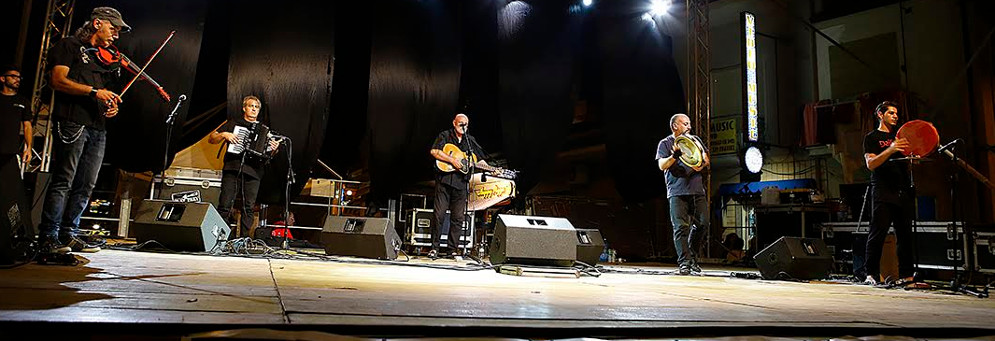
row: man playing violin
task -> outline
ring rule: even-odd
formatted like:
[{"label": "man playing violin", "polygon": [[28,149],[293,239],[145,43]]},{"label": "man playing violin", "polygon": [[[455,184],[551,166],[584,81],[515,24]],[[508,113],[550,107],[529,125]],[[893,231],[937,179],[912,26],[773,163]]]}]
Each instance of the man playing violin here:
[{"label": "man playing violin", "polygon": [[[432,248],[428,256],[433,259],[438,257],[441,241],[441,231],[447,210],[450,211],[450,225],[447,243],[453,258],[461,257],[459,249],[461,232],[465,219],[469,181],[472,174],[465,169],[472,166],[470,162],[484,155],[483,150],[473,137],[467,134],[469,119],[465,114],[458,113],[452,122],[453,128],[445,130],[438,135],[433,144],[430,153],[435,159],[451,165],[456,171],[446,172],[437,168],[434,205],[435,223],[432,227]],[[465,160],[443,152],[444,147],[448,144],[456,145],[466,156]],[[487,165],[484,161],[480,159],[479,164]]]},{"label": "man playing violin", "polygon": [[[679,113],[672,116],[670,120],[670,126],[672,134],[661,140],[658,144],[656,159],[660,170],[665,172],[668,199],[670,206],[670,216],[674,232],[674,243],[678,258],[678,271],[680,275],[696,274],[700,273],[701,269],[696,260],[695,252],[699,245],[701,233],[709,228],[709,218],[701,172],[709,163],[708,152],[701,140],[696,136],[690,134],[690,120],[687,115]],[[695,142],[701,149],[702,163],[694,168],[678,161],[683,153],[676,142],[677,138],[685,134]]]},{"label": "man playing violin", "polygon": [[878,123],[877,129],[867,134],[864,139],[864,155],[867,168],[872,171],[871,178],[871,189],[872,203],[870,229],[866,246],[866,284],[877,284],[880,276],[880,262],[884,242],[892,223],[896,234],[899,269],[899,276],[905,279],[914,276],[911,222],[913,212],[913,196],[908,166],[905,161],[893,160],[900,157],[902,152],[909,148],[909,142],[903,138],[896,138],[898,117],[898,107],[894,102],[886,101],[879,104],[874,110]]},{"label": "man playing violin", "polygon": [[93,9],[89,19],[71,36],[61,39],[49,50],[48,61],[51,87],[54,91],[54,103],[52,113],[55,123],[50,182],[44,205],[39,237],[43,252],[98,252],[100,248],[86,243],[77,237],[79,222],[95,185],[104,154],[106,138],[105,120],[118,114],[118,109],[121,99],[110,87],[117,85],[120,75],[118,68],[100,63],[88,50],[99,47],[109,48],[120,34],[131,29],[123,20],[119,11],[109,7],[98,7]]},{"label": "man playing violin", "polygon": [[[240,195],[242,204],[240,208],[241,214],[239,227],[240,237],[248,237],[253,223],[253,209],[263,174],[266,160],[256,157],[249,157],[246,150],[239,153],[225,152],[221,189],[218,206],[218,211],[230,225],[231,210]],[[243,116],[239,118],[230,120],[209,135],[208,142],[214,144],[225,142],[236,145],[243,143],[234,132],[237,126],[248,128],[258,124],[258,118],[261,108],[261,102],[258,97],[250,95],[243,98],[242,105]],[[275,151],[280,144],[271,138],[268,142],[267,151]]]}]

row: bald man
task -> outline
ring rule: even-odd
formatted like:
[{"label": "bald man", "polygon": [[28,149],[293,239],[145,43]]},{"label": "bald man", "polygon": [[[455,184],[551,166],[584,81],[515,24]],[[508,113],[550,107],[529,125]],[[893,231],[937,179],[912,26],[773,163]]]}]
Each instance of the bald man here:
[{"label": "bald man", "polygon": [[[656,157],[659,169],[665,172],[668,199],[670,206],[670,212],[674,233],[674,241],[678,259],[678,273],[682,275],[699,274],[701,269],[696,260],[695,250],[697,250],[701,233],[709,228],[709,220],[702,177],[702,172],[709,163],[708,151],[701,140],[697,136],[690,134],[691,127],[689,116],[679,113],[672,116],[670,123],[672,134],[663,139],[659,142]],[[702,164],[697,167],[690,167],[679,161],[681,150],[675,142],[676,138],[682,135],[686,135],[702,146]]]},{"label": "bald man", "polygon": [[[429,153],[437,160],[453,166],[456,170],[448,172],[437,169],[434,205],[435,223],[432,227],[432,248],[429,254],[430,258],[435,259],[439,257],[440,248],[441,230],[447,210],[451,212],[447,245],[453,258],[459,260],[462,255],[459,248],[459,240],[464,223],[469,181],[471,172],[463,173],[464,168],[471,166],[460,159],[443,152],[444,147],[448,144],[456,145],[469,158],[483,158],[483,153],[482,149],[472,136],[467,134],[469,119],[465,114],[460,113],[455,116],[451,128],[439,133]],[[487,164],[482,159],[478,163]]]}]

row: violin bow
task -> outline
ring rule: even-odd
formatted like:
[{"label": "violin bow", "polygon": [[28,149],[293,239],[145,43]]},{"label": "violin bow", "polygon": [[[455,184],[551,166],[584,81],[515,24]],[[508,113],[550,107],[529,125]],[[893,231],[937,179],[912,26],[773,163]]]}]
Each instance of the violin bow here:
[{"label": "violin bow", "polygon": [[175,30],[170,32],[169,36],[165,39],[158,49],[151,55],[145,64],[141,69],[124,88],[121,93],[118,97],[122,97],[136,80],[144,74],[146,69],[155,58],[161,50],[162,50],[175,34]]}]

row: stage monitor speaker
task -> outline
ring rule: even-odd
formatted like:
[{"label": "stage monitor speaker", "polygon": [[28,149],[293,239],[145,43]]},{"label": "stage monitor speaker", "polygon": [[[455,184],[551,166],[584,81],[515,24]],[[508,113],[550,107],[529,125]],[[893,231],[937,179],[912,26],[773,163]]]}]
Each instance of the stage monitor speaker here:
[{"label": "stage monitor speaker", "polygon": [[827,278],[834,265],[833,255],[828,250],[824,241],[820,239],[793,237],[782,237],[758,253],[754,258],[763,279],[794,279],[805,280]]},{"label": "stage monitor speaker", "polygon": [[402,241],[387,218],[377,218],[334,216],[329,215],[325,221],[321,237],[327,255],[339,255],[392,260],[396,259],[402,246]]},{"label": "stage monitor speaker", "polygon": [[139,244],[152,240],[157,242],[167,249],[178,251],[212,251],[216,246],[223,247],[229,236],[231,229],[211,203],[187,203],[152,200],[143,200],[139,205],[134,221],[130,228]]},{"label": "stage monitor speaker", "polygon": [[30,222],[30,211],[16,156],[5,156],[0,162],[0,206],[0,264],[11,264],[26,255],[29,246],[34,236],[33,229]]},{"label": "stage monitor speaker", "polygon": [[577,258],[578,237],[576,231],[570,222],[564,218],[510,215],[498,215],[491,246],[489,252],[491,264],[514,264],[571,267]]},{"label": "stage monitor speaker", "polygon": [[605,244],[600,231],[596,229],[576,229],[577,243],[576,251],[577,255],[577,261],[593,266],[598,263],[603,252]]}]

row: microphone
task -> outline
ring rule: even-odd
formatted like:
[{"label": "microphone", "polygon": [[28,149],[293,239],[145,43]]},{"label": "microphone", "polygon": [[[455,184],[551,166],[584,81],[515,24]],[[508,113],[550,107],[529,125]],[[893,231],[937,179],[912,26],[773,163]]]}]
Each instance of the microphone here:
[{"label": "microphone", "polygon": [[178,113],[178,111],[182,104],[186,99],[187,98],[185,94],[181,94],[178,98],[178,100],[176,105],[173,110],[168,117],[166,121],[167,124],[172,124],[175,117]]},{"label": "microphone", "polygon": [[963,142],[962,138],[958,138],[942,146],[938,149],[938,153],[944,153],[945,150],[951,149],[958,143]]}]

